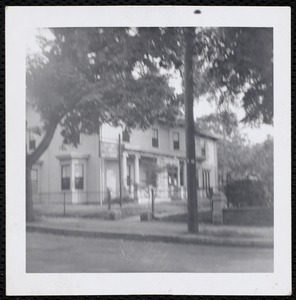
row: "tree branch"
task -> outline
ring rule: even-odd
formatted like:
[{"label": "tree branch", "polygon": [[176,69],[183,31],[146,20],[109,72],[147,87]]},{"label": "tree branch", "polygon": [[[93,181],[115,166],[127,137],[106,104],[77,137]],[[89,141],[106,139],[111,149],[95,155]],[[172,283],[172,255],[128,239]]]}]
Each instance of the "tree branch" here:
[{"label": "tree branch", "polygon": [[60,119],[57,118],[50,122],[49,125],[41,142],[33,153],[29,154],[27,154],[26,161],[28,169],[29,167],[30,169],[33,165],[40,157],[48,147],[53,137],[58,124],[60,120]]}]

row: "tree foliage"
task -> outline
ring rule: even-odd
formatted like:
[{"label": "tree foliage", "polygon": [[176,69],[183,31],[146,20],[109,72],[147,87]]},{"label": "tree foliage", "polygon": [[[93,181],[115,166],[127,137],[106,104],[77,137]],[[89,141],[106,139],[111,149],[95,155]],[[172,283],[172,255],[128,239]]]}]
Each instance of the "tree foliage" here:
[{"label": "tree foliage", "polygon": [[267,194],[268,201],[272,201],[273,197],[273,139],[269,135],[264,142],[252,145],[246,137],[241,131],[238,125],[238,121],[234,113],[221,112],[218,114],[212,114],[201,118],[197,120],[198,127],[202,130],[217,132],[221,137],[218,143],[217,149],[218,157],[218,167],[220,175],[220,180],[222,185],[226,184],[227,174],[233,179],[242,179],[255,177],[264,184]]},{"label": "tree foliage", "polygon": [[52,29],[55,39],[50,42],[42,40],[44,49],[43,54],[44,59],[38,61],[28,58],[27,79],[27,96],[36,111],[40,114],[44,124],[44,130],[55,121],[61,126],[65,143],[76,143],[75,137],[78,132],[89,134],[97,133],[101,123],[109,123],[116,126],[124,125],[130,128],[136,127],[146,128],[156,120],[167,122],[173,122],[178,106],[178,100],[175,96],[172,89],[168,84],[166,76],[160,74],[156,66],[155,58],[149,53],[149,48],[144,45],[145,40],[137,35],[132,35],[128,28],[84,28],[68,29]]},{"label": "tree foliage", "polygon": [[234,103],[244,108],[245,116],[242,121],[246,123],[255,123],[262,122],[268,124],[273,124],[273,32],[271,28],[207,28],[196,31],[196,49],[195,72],[196,89],[195,92],[197,97],[203,96],[217,100],[218,104],[225,107],[230,103]]}]

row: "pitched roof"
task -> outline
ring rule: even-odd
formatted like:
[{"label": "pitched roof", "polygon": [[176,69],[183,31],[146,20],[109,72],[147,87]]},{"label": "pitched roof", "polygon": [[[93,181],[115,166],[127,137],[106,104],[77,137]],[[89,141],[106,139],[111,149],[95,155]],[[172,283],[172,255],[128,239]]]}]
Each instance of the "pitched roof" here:
[{"label": "pitched roof", "polygon": [[[210,138],[215,140],[219,140],[221,137],[221,136],[212,132],[206,131],[208,132],[199,129],[196,123],[195,126],[195,134],[199,136],[204,137]],[[183,127],[185,127],[185,118],[183,117],[178,117],[176,121],[176,125]]]}]

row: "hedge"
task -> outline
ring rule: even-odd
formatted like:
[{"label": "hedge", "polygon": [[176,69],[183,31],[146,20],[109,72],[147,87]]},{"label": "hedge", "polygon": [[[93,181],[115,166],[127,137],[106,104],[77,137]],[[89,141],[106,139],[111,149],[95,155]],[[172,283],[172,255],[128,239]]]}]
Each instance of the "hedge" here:
[{"label": "hedge", "polygon": [[236,180],[229,183],[225,186],[225,194],[227,198],[229,205],[233,207],[255,207],[253,206],[262,207],[269,207],[270,203],[268,200],[268,196],[265,185],[262,181],[256,180],[245,179],[243,180]]}]

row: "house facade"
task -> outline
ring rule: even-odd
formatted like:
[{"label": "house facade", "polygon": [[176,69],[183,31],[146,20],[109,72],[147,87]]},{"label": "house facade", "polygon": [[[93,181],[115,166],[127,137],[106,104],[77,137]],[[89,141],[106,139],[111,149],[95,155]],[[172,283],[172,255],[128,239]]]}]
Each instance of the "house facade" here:
[{"label": "house facade", "polygon": [[[140,203],[147,203],[149,199],[149,187],[154,186],[156,190],[156,201],[186,200],[186,164],[185,131],[184,123],[182,119],[175,127],[156,125],[144,131],[140,130],[133,130],[129,132],[120,127],[116,128],[106,124],[101,126],[99,135],[80,135],[77,148],[63,145],[62,137],[58,127],[49,147],[33,167],[32,174],[32,187],[35,201],[56,202],[66,201],[73,203],[101,203],[105,201],[109,190],[112,198],[121,196],[135,199]],[[200,200],[208,197],[209,187],[215,192],[218,188],[217,151],[217,135],[195,131],[197,176],[197,187]],[[27,113],[27,152],[34,151],[42,137],[33,125],[36,118],[33,113]]]}]

